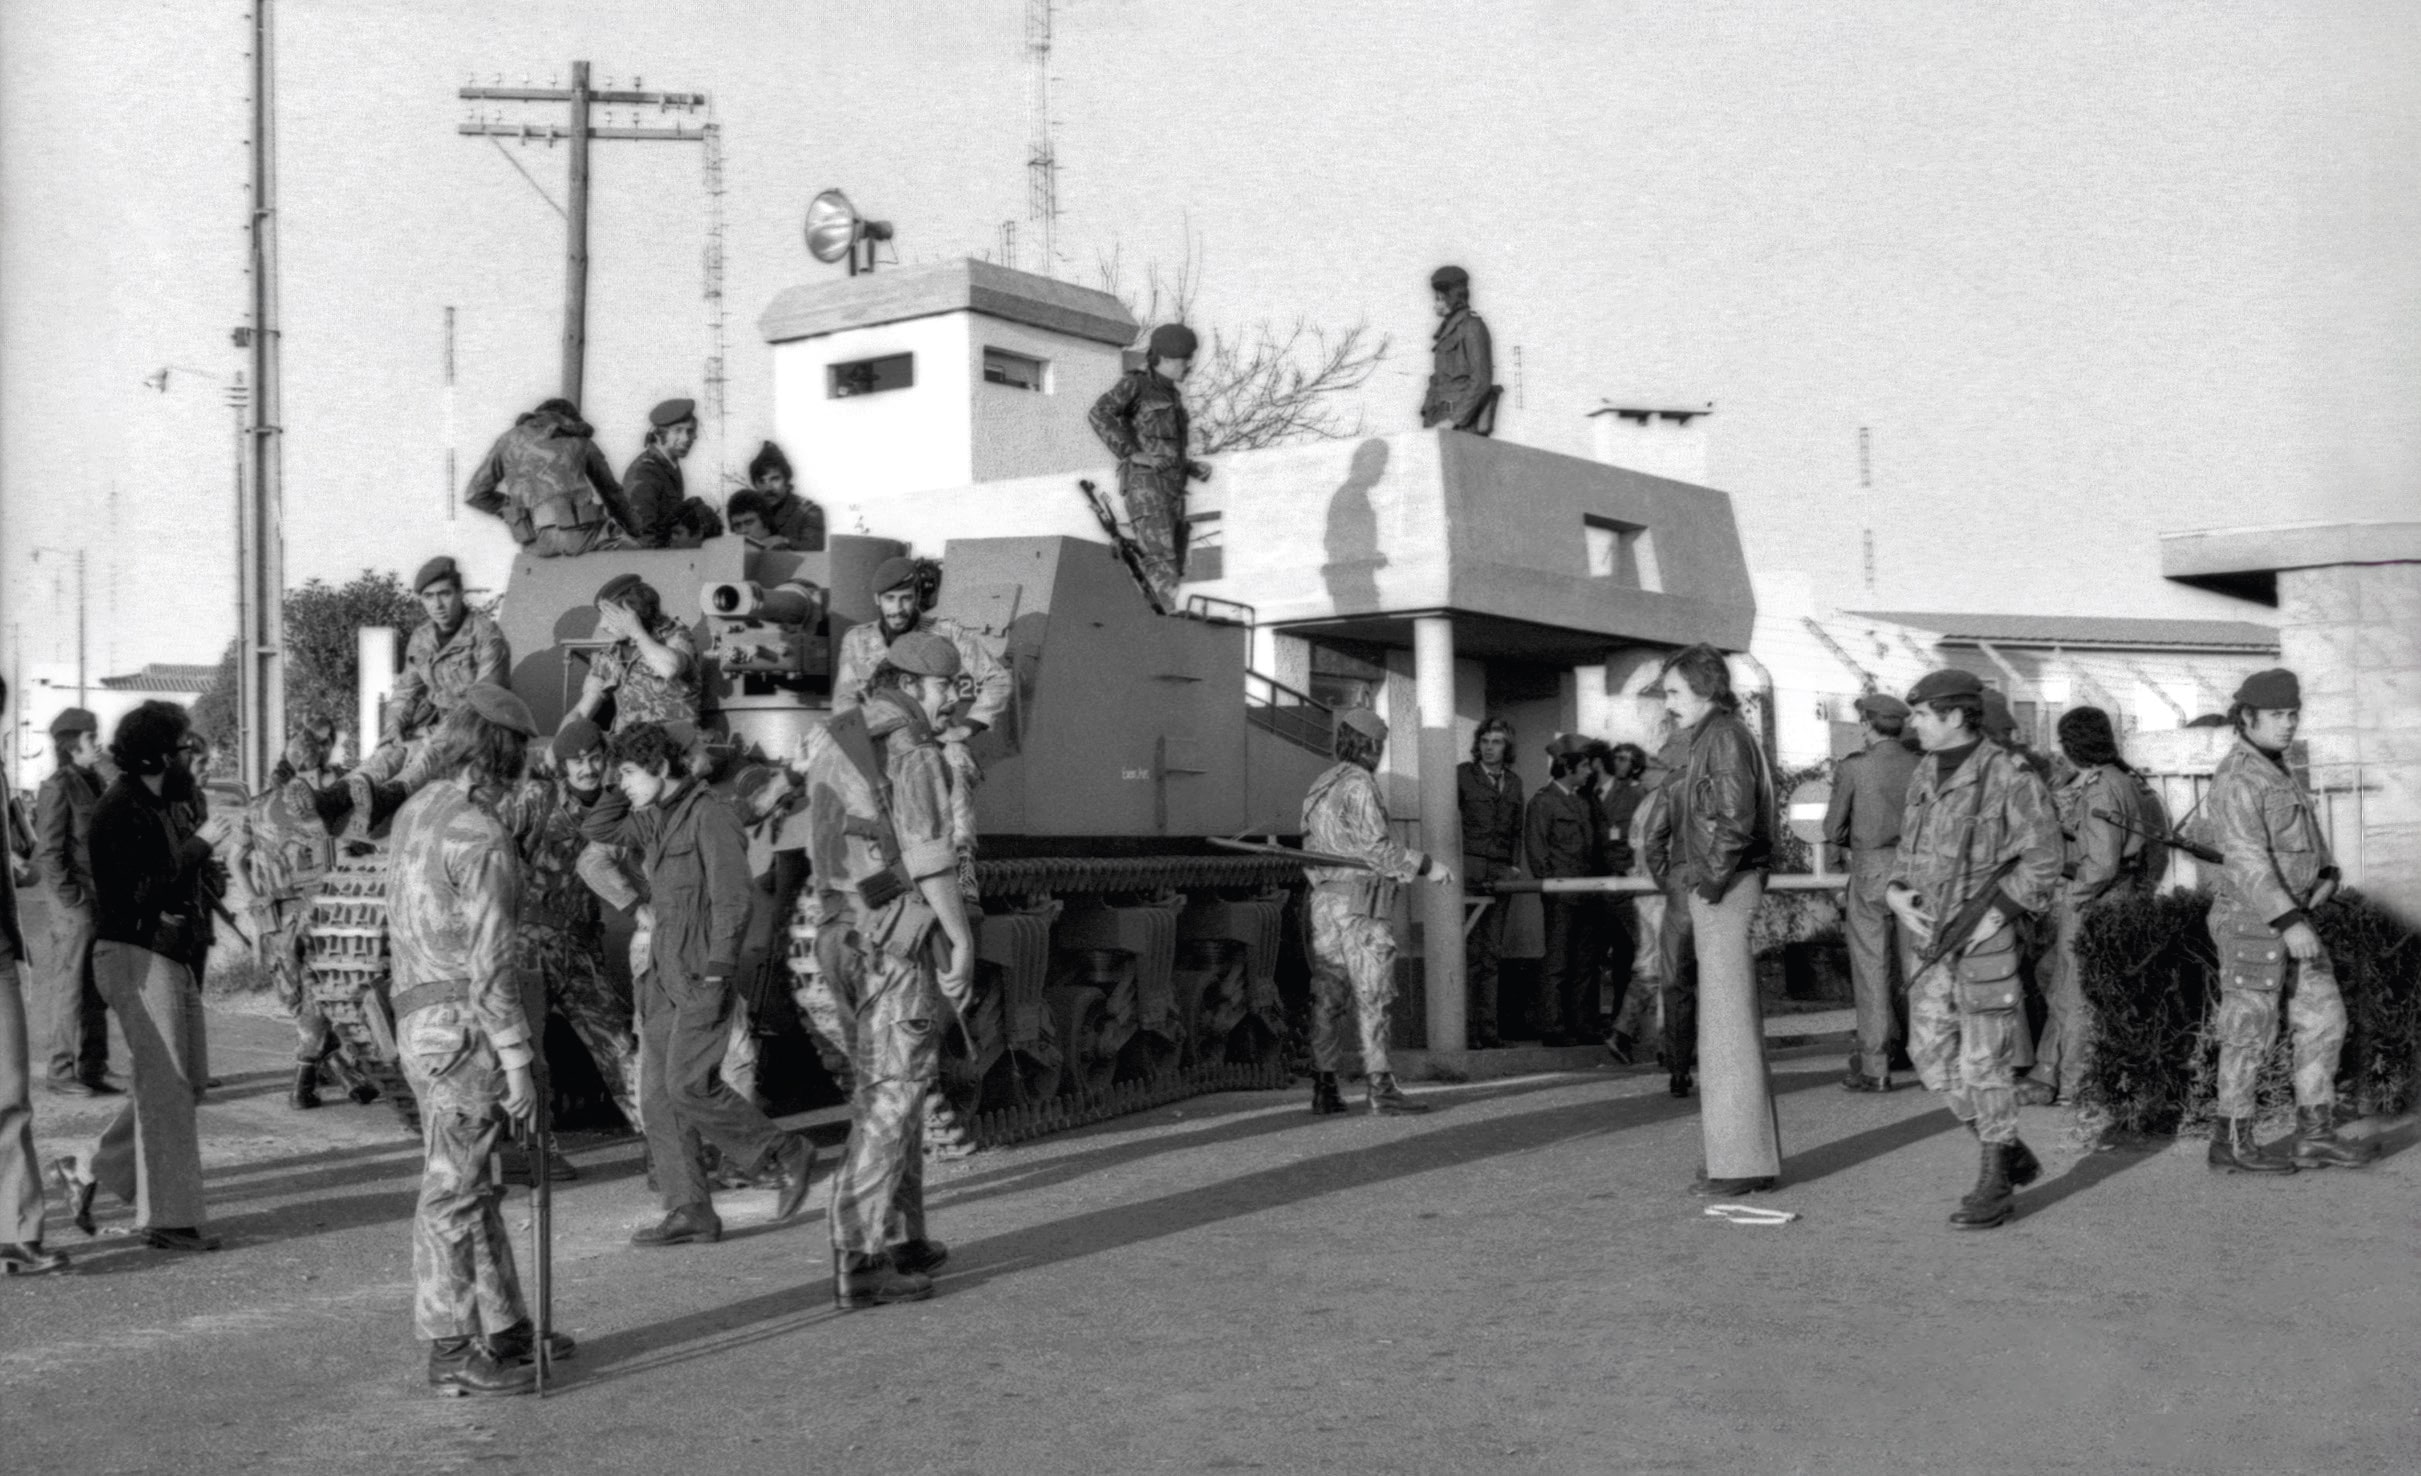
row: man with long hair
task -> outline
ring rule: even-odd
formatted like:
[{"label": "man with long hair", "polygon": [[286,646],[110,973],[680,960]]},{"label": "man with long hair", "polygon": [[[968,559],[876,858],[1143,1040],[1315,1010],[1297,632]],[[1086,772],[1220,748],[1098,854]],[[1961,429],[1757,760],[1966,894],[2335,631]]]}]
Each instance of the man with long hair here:
[{"label": "man with long hair", "polygon": [[[2300,683],[2294,672],[2281,668],[2256,673],[2243,681],[2229,710],[2237,741],[2216,767],[2207,803],[2213,843],[2222,852],[2208,924],[2220,961],[2220,1000],[2214,1028],[2219,1040],[2216,1124],[2209,1153],[2210,1167],[2231,1172],[2288,1172],[2297,1168],[2362,1167],[2373,1161],[2375,1146],[2344,1141],[2334,1128],[2335,1079],[2348,1021],[2330,957],[2311,916],[2337,894],[2340,874],[2304,783],[2289,765],[2288,751],[2301,725]],[[2293,1078],[2298,1127],[2287,1155],[2254,1140],[2257,1076],[2277,1037],[2283,993],[2293,1041]]]},{"label": "man with long hair", "polygon": [[1451,886],[1455,881],[1450,865],[1396,842],[1374,778],[1389,733],[1386,723],[1368,708],[1352,708],[1338,714],[1334,750],[1337,763],[1313,780],[1302,808],[1305,849],[1358,860],[1360,867],[1308,867],[1314,1081],[1312,1111],[1319,1116],[1346,1112],[1338,1080],[1350,1049],[1348,1031],[1358,1028],[1369,1110],[1376,1115],[1407,1115],[1430,1110],[1403,1094],[1392,1073],[1389,1052],[1396,944],[1391,925],[1396,888],[1416,878]]},{"label": "man with long hair", "polygon": [[1433,367],[1421,409],[1423,427],[1441,426],[1485,436],[1492,434],[1496,396],[1493,375],[1492,338],[1484,322],[1471,308],[1470,276],[1463,267],[1448,264],[1433,271],[1430,282],[1438,325],[1432,341]]},{"label": "man with long hair", "polygon": [[1521,782],[1511,766],[1513,724],[1493,715],[1480,723],[1474,735],[1470,759],[1457,766],[1457,790],[1463,842],[1465,886],[1469,894],[1491,899],[1466,939],[1468,991],[1467,1043],[1473,1050],[1500,1047],[1497,994],[1507,899],[1495,897],[1491,888],[1496,881],[1519,875],[1525,807]]},{"label": "man with long hair", "polygon": [[2072,770],[2054,790],[2053,798],[2065,844],[2062,879],[2051,904],[2052,945],[2039,967],[2048,1011],[2031,1077],[2061,1101],[2076,1104],[2096,1032],[2094,1010],[2083,994],[2076,954],[2077,936],[2085,911],[2103,898],[2141,887],[2143,840],[2119,823],[2139,824],[2133,774],[2121,756],[2107,712],[2087,705],[2060,715],[2056,739]]},{"label": "man with long hair", "polygon": [[1763,750],[1740,718],[1725,656],[1710,646],[1698,644],[1667,660],[1661,678],[1666,707],[1686,748],[1678,773],[1670,788],[1672,885],[1686,894],[1698,970],[1697,1053],[1705,1163],[1692,1192],[1717,1197],[1770,1190],[1778,1186],[1782,1154],[1765,1053],[1762,1018],[1748,933],[1771,865],[1775,803],[1770,772]]},{"label": "man with long hair", "polygon": [[1977,1137],[1981,1149],[1977,1182],[1948,1220],[1956,1230],[1986,1230],[2007,1222],[2014,1210],[2014,1192],[2040,1176],[2040,1163],[2019,1137],[2014,1057],[2024,1024],[2018,930],[2021,920],[2046,908],[2058,883],[2062,852],[2056,812],[2043,782],[2011,751],[1985,738],[1983,684],[1970,672],[1946,668],[1923,677],[1909,692],[1910,720],[1924,754],[1910,785],[1886,901],[1921,953],[1909,989],[1909,1053],[1927,1089],[1942,1093],[1953,1115]]}]

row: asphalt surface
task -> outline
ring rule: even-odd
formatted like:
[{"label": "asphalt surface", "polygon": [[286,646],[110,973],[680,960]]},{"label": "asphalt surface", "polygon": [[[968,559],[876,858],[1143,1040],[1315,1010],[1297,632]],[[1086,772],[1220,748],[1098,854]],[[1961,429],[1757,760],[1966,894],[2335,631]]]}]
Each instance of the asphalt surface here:
[{"label": "asphalt surface", "polygon": [[[1788,1184],[1765,1202],[1802,1216],[1780,1228],[1721,1223],[1682,1191],[1697,1163],[1697,1123],[1653,1071],[1615,1070],[1417,1090],[1439,1110],[1423,1119],[1310,1118],[1301,1092],[1216,1095],[931,1169],[932,1222],[955,1252],[932,1302],[838,1316],[831,1310],[822,1189],[792,1225],[769,1226],[770,1192],[722,1195],[723,1244],[641,1253],[624,1242],[651,1214],[634,1139],[576,1140],[582,1180],[557,1194],[557,1317],[582,1343],[547,1401],[433,1399],[411,1331],[408,1231],[418,1154],[384,1106],[286,1109],[283,1021],[214,1010],[212,1053],[226,1085],[201,1112],[218,1254],[182,1257],[141,1248],[119,1206],[87,1242],[54,1211],[51,1239],[78,1257],[72,1275],[0,1281],[0,1469],[10,1473],[590,1471],[824,1472],[2413,1471],[2421,1405],[2411,1368],[2421,1307],[2412,1122],[2376,1125],[2392,1153],[2374,1169],[2259,1181],[2210,1175],[2198,1141],[2149,1152],[2091,1152],[2057,1109],[2024,1114],[2048,1174],[2002,1231],[1956,1234],[1942,1220],[1974,1175],[1973,1144],[1924,1093],[1844,1094],[1837,1052],[1799,1049],[1776,1058]],[[106,1107],[39,1095],[44,1152],[79,1147]]]}]

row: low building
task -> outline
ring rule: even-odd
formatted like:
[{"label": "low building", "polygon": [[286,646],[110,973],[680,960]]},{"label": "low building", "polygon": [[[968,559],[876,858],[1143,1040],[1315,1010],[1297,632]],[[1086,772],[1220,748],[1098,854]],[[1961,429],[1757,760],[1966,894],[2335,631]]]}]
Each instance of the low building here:
[{"label": "low building", "polygon": [[36,790],[54,767],[53,747],[49,737],[50,724],[63,710],[80,705],[96,714],[104,743],[118,719],[144,701],[158,699],[190,706],[213,687],[219,670],[213,665],[151,663],[133,673],[103,677],[79,690],[73,663],[50,663],[28,666],[25,690],[11,693],[10,711],[15,731],[10,779],[20,790]]}]

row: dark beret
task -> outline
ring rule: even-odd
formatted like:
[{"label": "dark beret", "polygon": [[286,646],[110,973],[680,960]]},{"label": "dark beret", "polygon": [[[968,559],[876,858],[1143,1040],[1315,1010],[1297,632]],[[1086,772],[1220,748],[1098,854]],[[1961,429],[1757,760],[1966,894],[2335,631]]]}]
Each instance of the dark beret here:
[{"label": "dark beret", "polygon": [[1874,718],[1905,718],[1911,712],[1908,704],[1888,694],[1878,692],[1861,695],[1854,704],[1855,710],[1863,716]]},{"label": "dark beret", "polygon": [[486,720],[527,737],[538,736],[538,728],[529,708],[521,698],[506,688],[490,683],[481,682],[468,687],[463,700],[473,711]]},{"label": "dark beret", "polygon": [[649,420],[652,426],[660,429],[669,427],[694,418],[695,403],[689,398],[674,398],[658,403],[649,413]]},{"label": "dark beret", "polygon": [[575,715],[565,719],[552,740],[552,752],[558,762],[565,762],[605,747],[605,734],[595,723],[582,716]]},{"label": "dark beret", "polygon": [[51,722],[49,732],[54,738],[68,734],[82,732],[100,732],[100,726],[95,713],[80,707],[69,707],[60,712]]},{"label": "dark beret", "polygon": [[1980,697],[1984,690],[1981,680],[1974,673],[1958,669],[1944,669],[1925,674],[1909,691],[1906,699],[1912,707],[1952,697]]},{"label": "dark beret", "polygon": [[455,560],[449,556],[440,555],[429,560],[421,566],[415,576],[412,587],[414,594],[422,592],[432,583],[448,578],[454,579],[458,585],[462,582],[460,572]]},{"label": "dark beret", "polygon": [[2255,673],[2247,677],[2234,695],[2233,702],[2258,710],[2300,709],[2302,705],[2298,676],[2291,669],[2275,668]]},{"label": "dark beret", "polygon": [[635,590],[644,584],[643,578],[635,573],[624,573],[609,580],[598,589],[592,603],[620,603]]},{"label": "dark beret", "polygon": [[946,637],[930,631],[912,630],[901,635],[892,642],[886,654],[887,661],[901,670],[922,676],[953,677],[961,671],[961,660],[955,644]]},{"label": "dark beret", "polygon": [[1388,725],[1371,708],[1355,707],[1339,713],[1336,720],[1338,724],[1374,740],[1383,742],[1389,737]]},{"label": "dark beret", "polygon": [[1153,329],[1148,341],[1148,351],[1153,357],[1191,359],[1198,349],[1198,339],[1194,331],[1185,325],[1172,323],[1158,326]]},{"label": "dark beret", "polygon": [[902,556],[894,556],[877,565],[869,588],[874,595],[879,595],[913,583],[917,575],[917,566],[913,560]]},{"label": "dark beret", "polygon": [[1454,265],[1440,266],[1433,272],[1430,281],[1433,291],[1441,291],[1468,286],[1469,276],[1465,269]]}]

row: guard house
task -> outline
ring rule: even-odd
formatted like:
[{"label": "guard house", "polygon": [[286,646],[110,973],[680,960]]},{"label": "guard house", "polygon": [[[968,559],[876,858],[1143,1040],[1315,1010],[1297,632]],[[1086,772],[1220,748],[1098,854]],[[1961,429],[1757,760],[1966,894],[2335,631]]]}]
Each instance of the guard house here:
[{"label": "guard house", "polygon": [[[1745,650],[1755,607],[1729,496],[1682,480],[1453,431],[1419,430],[1225,455],[1191,497],[1192,552],[1182,593],[1253,628],[1251,682],[1297,700],[1374,707],[1393,731],[1381,784],[1409,842],[1460,861],[1461,841],[1454,773],[1484,715],[1512,719],[1526,788],[1545,782],[1547,738],[1579,727],[1584,698],[1631,687],[1651,656],[1698,641]],[[815,489],[834,529],[861,528],[938,555],[950,539],[1060,536],[1103,541],[1077,481],[1114,493],[1116,475],[1083,420],[1118,372],[1118,349],[1139,331],[1106,297],[979,262],[792,288],[763,317],[776,354],[779,433],[813,453]],[[1466,994],[1460,947],[1421,950],[1431,1045],[1461,1048]],[[889,390],[835,392],[836,373],[879,354],[917,352],[917,384],[899,386],[899,416],[856,414]],[[974,373],[988,349],[1018,346],[1050,368],[1044,390],[1007,389]],[[1417,890],[1415,938],[1460,938],[1460,889]],[[948,361],[948,383],[927,374],[928,357]]]}]

